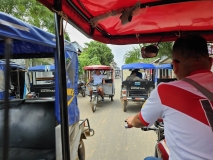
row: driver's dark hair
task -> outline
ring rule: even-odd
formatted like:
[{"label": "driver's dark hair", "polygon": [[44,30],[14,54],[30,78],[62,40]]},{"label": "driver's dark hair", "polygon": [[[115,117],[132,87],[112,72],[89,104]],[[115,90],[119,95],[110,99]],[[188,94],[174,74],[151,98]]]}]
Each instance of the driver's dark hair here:
[{"label": "driver's dark hair", "polygon": [[131,72],[131,76],[133,74],[137,74],[137,72],[138,71],[134,70]]},{"label": "driver's dark hair", "polygon": [[175,42],[173,46],[173,53],[178,54],[184,58],[192,58],[207,57],[209,56],[208,52],[208,48],[206,39],[199,35],[197,35],[193,34],[178,38]]}]

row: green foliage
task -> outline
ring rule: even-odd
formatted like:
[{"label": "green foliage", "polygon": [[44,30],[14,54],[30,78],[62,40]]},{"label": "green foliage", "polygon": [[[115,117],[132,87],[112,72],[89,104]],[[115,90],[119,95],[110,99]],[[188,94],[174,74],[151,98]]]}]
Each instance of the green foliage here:
[{"label": "green foliage", "polygon": [[124,56],[124,60],[125,64],[134,63],[142,61],[141,60],[141,56],[140,47],[139,46],[137,47],[133,47],[132,50],[128,51]]},{"label": "green foliage", "polygon": [[[40,3],[35,0],[0,0],[0,11],[4,12],[13,16],[23,21],[31,24],[32,25],[42,29],[51,33],[55,33],[54,22],[54,14]],[[45,64],[48,64],[48,62],[47,62],[42,59],[34,59],[35,63],[38,62]],[[70,41],[69,35],[65,32],[64,37],[66,40]],[[29,67],[28,65],[30,64],[26,63],[27,68]]]},{"label": "green foliage", "polygon": [[86,66],[93,65],[97,65],[101,64],[98,57],[96,56],[95,56],[91,58],[89,56],[87,53],[83,52],[79,57],[79,74],[83,74],[84,70],[83,68]]},{"label": "green foliage", "polygon": [[132,50],[128,51],[124,56],[124,60],[125,64],[131,63],[140,62],[150,63],[154,61],[155,59],[160,58],[164,56],[171,57],[172,48],[173,42],[163,42],[158,45],[159,47],[159,51],[157,56],[153,58],[150,58],[142,59],[141,54],[141,48],[142,46],[146,46],[150,44],[139,44],[139,46],[137,47],[133,47]]},{"label": "green foliage", "polygon": [[[52,12],[40,3],[35,0],[0,0],[0,11],[7,13],[15,17],[31,24],[47,31],[53,33],[55,32],[54,25],[54,16],[53,12]],[[63,36],[69,41],[70,41],[70,39],[67,33]]]},{"label": "green foliage", "polygon": [[92,58],[96,56],[102,65],[110,65],[110,64],[112,61],[114,57],[114,55],[113,55],[111,50],[107,45],[100,42],[94,41],[89,42],[91,43],[85,43],[86,47],[85,46],[84,52],[89,55],[89,58]]},{"label": "green foliage", "polygon": [[92,41],[89,43],[85,43],[85,47],[86,46],[83,51],[79,57],[79,73],[82,74],[83,72],[83,67],[91,65],[96,65],[100,64],[105,65],[111,65],[109,64],[113,61],[114,55],[112,53],[110,48],[105,44],[96,41]]}]

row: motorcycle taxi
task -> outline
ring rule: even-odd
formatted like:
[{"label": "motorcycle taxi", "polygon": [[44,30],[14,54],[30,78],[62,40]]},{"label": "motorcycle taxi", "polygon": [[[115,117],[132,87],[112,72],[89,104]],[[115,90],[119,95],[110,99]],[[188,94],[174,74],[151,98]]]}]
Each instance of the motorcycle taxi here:
[{"label": "motorcycle taxi", "polygon": [[[70,42],[62,40],[65,47],[64,53],[59,55],[55,41],[58,41],[57,37],[38,28],[30,25],[22,21],[7,14],[0,12],[0,35],[1,39],[0,44],[0,58],[5,60],[4,70],[5,80],[5,89],[2,93],[4,97],[0,102],[0,160],[16,160],[47,159],[52,159],[61,160],[66,154],[63,152],[67,151],[71,158],[69,159],[76,159],[85,160],[85,151],[83,139],[93,135],[95,131],[90,128],[89,119],[84,119],[80,120],[79,111],[77,104],[77,91],[78,69],[78,61],[77,52]],[[21,97],[14,99],[9,99],[10,80],[11,75],[10,58],[15,59],[24,59],[26,60],[36,58],[54,58],[55,62],[55,84],[51,84],[52,90],[56,91],[50,96],[46,94],[38,84],[32,84],[31,89],[36,91],[38,89],[40,93],[38,97],[29,98]],[[46,78],[36,79],[42,81]],[[20,83],[24,82],[24,77],[20,82]],[[49,90],[45,87],[45,91]],[[64,62],[66,58],[67,63]]]},{"label": "motorcycle taxi", "polygon": [[[91,65],[93,66],[88,66],[84,67],[84,70],[87,71],[87,76],[89,80],[91,78],[94,71],[95,70],[101,70],[102,74],[104,74],[106,78],[104,78],[105,80],[105,84],[102,84],[103,89],[104,93],[104,97],[109,97],[109,100],[110,98],[112,102],[115,92],[114,80],[113,69],[112,67],[103,65]],[[100,102],[102,98],[99,93],[98,90],[99,85],[93,84],[93,82],[92,82],[86,86],[86,93],[89,97],[90,95],[90,90],[92,90],[92,100],[91,105],[93,113],[94,112],[96,111],[96,108],[98,104],[98,102]],[[112,75],[108,76],[107,71]]]},{"label": "motorcycle taxi", "polygon": [[[151,92],[155,87],[155,82],[154,84],[155,77],[153,73],[154,73],[156,68],[153,64],[143,63],[134,63],[130,64],[127,64],[122,66],[121,79],[121,88],[120,97],[122,104],[124,113],[125,112],[127,111],[127,106],[128,102],[132,101],[135,102],[145,102],[146,100],[149,96]],[[131,70],[135,70],[136,69],[146,70],[148,72],[142,72],[144,73],[142,78],[139,78],[136,80],[127,79],[127,77],[132,73],[127,70],[133,71]],[[149,74],[151,78],[149,79],[147,79],[148,75],[146,74]],[[141,71],[140,74],[142,74]]]}]

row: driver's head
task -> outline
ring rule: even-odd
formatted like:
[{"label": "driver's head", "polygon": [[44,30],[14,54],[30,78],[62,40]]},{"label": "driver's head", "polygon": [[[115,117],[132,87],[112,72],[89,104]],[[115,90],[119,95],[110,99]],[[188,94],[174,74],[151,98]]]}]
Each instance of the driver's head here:
[{"label": "driver's head", "polygon": [[192,72],[198,70],[206,69],[211,70],[212,60],[209,56],[208,52],[207,41],[202,37],[198,35],[186,35],[188,36],[181,37],[176,40],[173,46],[172,53],[172,63],[174,72],[176,75],[178,79],[182,79],[187,76]]},{"label": "driver's head", "polygon": [[102,74],[101,73],[100,70],[95,70],[95,74],[98,75]]},{"label": "driver's head", "polygon": [[131,76],[136,76],[137,75],[137,71],[133,70],[131,73]]}]

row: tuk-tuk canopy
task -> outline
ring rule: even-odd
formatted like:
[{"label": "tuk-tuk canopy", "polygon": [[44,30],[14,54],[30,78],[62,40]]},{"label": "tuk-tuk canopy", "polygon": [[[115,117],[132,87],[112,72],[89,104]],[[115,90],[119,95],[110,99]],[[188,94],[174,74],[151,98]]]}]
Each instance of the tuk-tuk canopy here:
[{"label": "tuk-tuk canopy", "polygon": [[[27,68],[24,66],[20,65],[13,62],[10,62],[10,67],[13,69],[21,69],[25,70]],[[2,60],[0,60],[0,66],[2,66],[6,64],[6,62]]]},{"label": "tuk-tuk canopy", "polygon": [[122,66],[122,69],[155,69],[156,68],[153,64],[143,63],[133,63],[129,64],[126,64]]},{"label": "tuk-tuk canopy", "polygon": [[[13,56],[16,58],[27,58],[29,54],[30,55],[33,55],[37,57],[53,57],[54,51],[55,53],[56,44],[55,35],[44,31],[41,29],[31,25],[7,14],[2,12],[0,12],[0,40],[2,40],[1,38],[7,37],[13,39]],[[76,52],[76,50],[69,41],[65,41],[65,48],[70,49],[68,50]],[[0,56],[2,56],[3,58],[4,52],[4,41],[0,41]]]},{"label": "tuk-tuk canopy", "polygon": [[[164,0],[121,0],[61,0],[63,13],[67,15],[71,24],[88,37],[101,42],[111,44],[119,44],[117,45],[125,44],[148,43],[163,41],[173,41],[177,39],[177,37],[190,33],[196,33],[202,35],[209,41],[213,40],[213,30],[212,32],[213,24],[212,11],[213,1],[207,0]],[[54,0],[38,0],[40,2],[51,10],[54,5]]]},{"label": "tuk-tuk canopy", "polygon": [[84,70],[113,70],[113,68],[109,66],[103,65],[90,65],[92,66],[88,66],[84,67]]},{"label": "tuk-tuk canopy", "polygon": [[[5,50],[4,43],[5,43],[4,38],[11,38],[13,41],[12,56],[14,59],[29,58],[37,58],[54,57],[54,53],[56,53],[56,42],[55,35],[44,31],[34,26],[28,24],[6,13],[0,12],[0,58],[4,57],[4,48]],[[76,56],[72,56],[76,54],[76,50],[73,45],[69,42],[65,40],[64,44],[65,46],[65,54],[67,59],[72,59],[72,62],[68,70],[72,69],[73,73],[78,73],[78,67],[77,69],[78,60]],[[79,112],[76,101],[77,101],[77,97],[74,97],[72,101],[73,102],[68,105],[69,124],[73,124],[78,122],[79,116]],[[60,113],[60,102],[58,97],[56,97],[55,106],[55,114],[58,122],[60,123],[62,119],[61,120]],[[77,83],[77,78],[72,81],[74,82],[67,84],[67,88],[64,89],[71,88],[75,88]],[[58,84],[55,87],[56,92],[59,91]],[[56,85],[58,82],[58,78],[56,78]],[[73,76],[77,77],[76,74]],[[70,96],[67,97],[70,99]],[[58,94],[55,95],[58,96]]]},{"label": "tuk-tuk canopy", "polygon": [[157,65],[156,68],[159,69],[172,69],[171,64],[160,64],[162,65]]},{"label": "tuk-tuk canopy", "polygon": [[28,71],[31,72],[54,72],[55,70],[55,65],[42,65],[38,66],[33,66],[28,68]]}]

